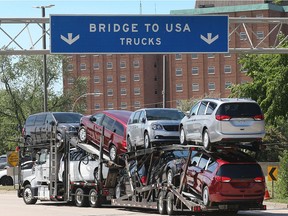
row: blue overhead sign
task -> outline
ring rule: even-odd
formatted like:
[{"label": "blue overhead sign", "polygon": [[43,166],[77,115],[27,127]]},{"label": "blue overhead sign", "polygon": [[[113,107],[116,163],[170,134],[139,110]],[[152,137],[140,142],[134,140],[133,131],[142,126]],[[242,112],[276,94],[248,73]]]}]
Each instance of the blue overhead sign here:
[{"label": "blue overhead sign", "polygon": [[228,40],[229,22],[229,16],[177,16],[171,15],[155,16],[141,15],[137,16],[123,15],[118,16],[96,15],[50,15],[51,35],[51,53],[74,54],[79,53],[85,53],[89,54],[96,53],[222,53],[229,52]]}]

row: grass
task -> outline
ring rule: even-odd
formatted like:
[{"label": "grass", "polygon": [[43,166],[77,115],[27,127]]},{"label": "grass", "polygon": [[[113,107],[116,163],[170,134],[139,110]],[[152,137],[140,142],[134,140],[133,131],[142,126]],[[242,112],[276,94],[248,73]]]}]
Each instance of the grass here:
[{"label": "grass", "polygon": [[16,185],[15,187],[13,186],[0,186],[0,190],[4,190],[9,191],[16,190]]}]

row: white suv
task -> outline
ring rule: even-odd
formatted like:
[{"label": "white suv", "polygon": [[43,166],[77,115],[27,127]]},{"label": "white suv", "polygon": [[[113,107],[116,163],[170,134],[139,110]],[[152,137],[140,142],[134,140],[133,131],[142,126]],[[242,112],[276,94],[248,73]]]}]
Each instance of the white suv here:
[{"label": "white suv", "polygon": [[188,142],[201,142],[206,149],[211,149],[211,143],[248,142],[254,142],[258,144],[261,141],[265,134],[264,117],[260,107],[255,100],[234,98],[227,98],[213,99],[207,98],[199,101],[193,106],[187,116],[183,118],[180,124],[180,143],[185,144]]}]

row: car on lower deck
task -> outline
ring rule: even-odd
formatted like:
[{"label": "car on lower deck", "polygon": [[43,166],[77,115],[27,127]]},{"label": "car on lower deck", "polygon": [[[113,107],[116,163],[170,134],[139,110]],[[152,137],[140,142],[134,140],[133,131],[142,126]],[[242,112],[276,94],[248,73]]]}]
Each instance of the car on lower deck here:
[{"label": "car on lower deck", "polygon": [[251,208],[261,206],[263,202],[265,193],[265,179],[261,167],[254,158],[241,151],[233,151],[223,150],[225,151],[208,152],[204,151],[200,151],[192,157],[187,170],[185,174],[186,190],[196,195],[201,198],[205,206],[234,205],[238,207],[237,210],[248,206]]}]

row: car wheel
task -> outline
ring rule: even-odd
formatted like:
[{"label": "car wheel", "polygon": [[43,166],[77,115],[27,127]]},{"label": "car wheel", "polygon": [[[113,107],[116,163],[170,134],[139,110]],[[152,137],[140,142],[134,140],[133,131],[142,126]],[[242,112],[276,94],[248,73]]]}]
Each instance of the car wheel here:
[{"label": "car wheel", "polygon": [[132,152],[134,148],[132,147],[132,143],[130,137],[128,137],[127,140],[127,150],[128,152]]},{"label": "car wheel", "polygon": [[86,142],[87,140],[87,132],[85,127],[83,126],[79,129],[78,133],[78,137],[81,142]]},{"label": "car wheel", "polygon": [[109,156],[111,161],[115,162],[117,157],[117,150],[115,146],[116,145],[111,145],[110,149],[109,150]]},{"label": "car wheel", "polygon": [[23,192],[23,199],[26,204],[29,205],[35,204],[38,201],[36,200],[38,199],[34,198],[31,187],[30,185],[26,185]]},{"label": "car wheel", "polygon": [[171,192],[170,191],[167,195],[167,214],[170,215],[174,215],[174,194]]},{"label": "car wheel", "polygon": [[89,193],[89,205],[94,208],[102,207],[101,206],[101,204],[99,199],[97,190],[95,189],[91,189]]},{"label": "car wheel", "polygon": [[203,203],[205,206],[209,206],[210,205],[209,190],[208,186],[205,186],[202,193],[202,197]]},{"label": "car wheel", "polygon": [[209,134],[207,129],[205,129],[202,136],[202,141],[203,145],[206,150],[210,150],[211,146],[211,144]]},{"label": "car wheel", "polygon": [[173,184],[173,179],[174,175],[172,169],[169,169],[167,172],[166,179],[168,184]]},{"label": "car wheel", "polygon": [[75,192],[75,205],[78,207],[83,207],[88,206],[88,198],[89,197],[85,196],[84,190],[81,188],[77,188]]},{"label": "car wheel", "polygon": [[11,176],[3,176],[0,181],[3,186],[9,186],[13,185],[13,180]]},{"label": "car wheel", "polygon": [[151,147],[150,138],[148,132],[145,132],[144,137],[144,145],[145,149],[149,149],[147,148]]},{"label": "car wheel", "polygon": [[160,214],[163,215],[167,214],[167,205],[165,199],[165,192],[163,191],[161,191],[158,198],[157,207]]},{"label": "car wheel", "polygon": [[181,127],[180,132],[180,144],[185,145],[187,144],[186,136],[184,128],[185,127]]}]

